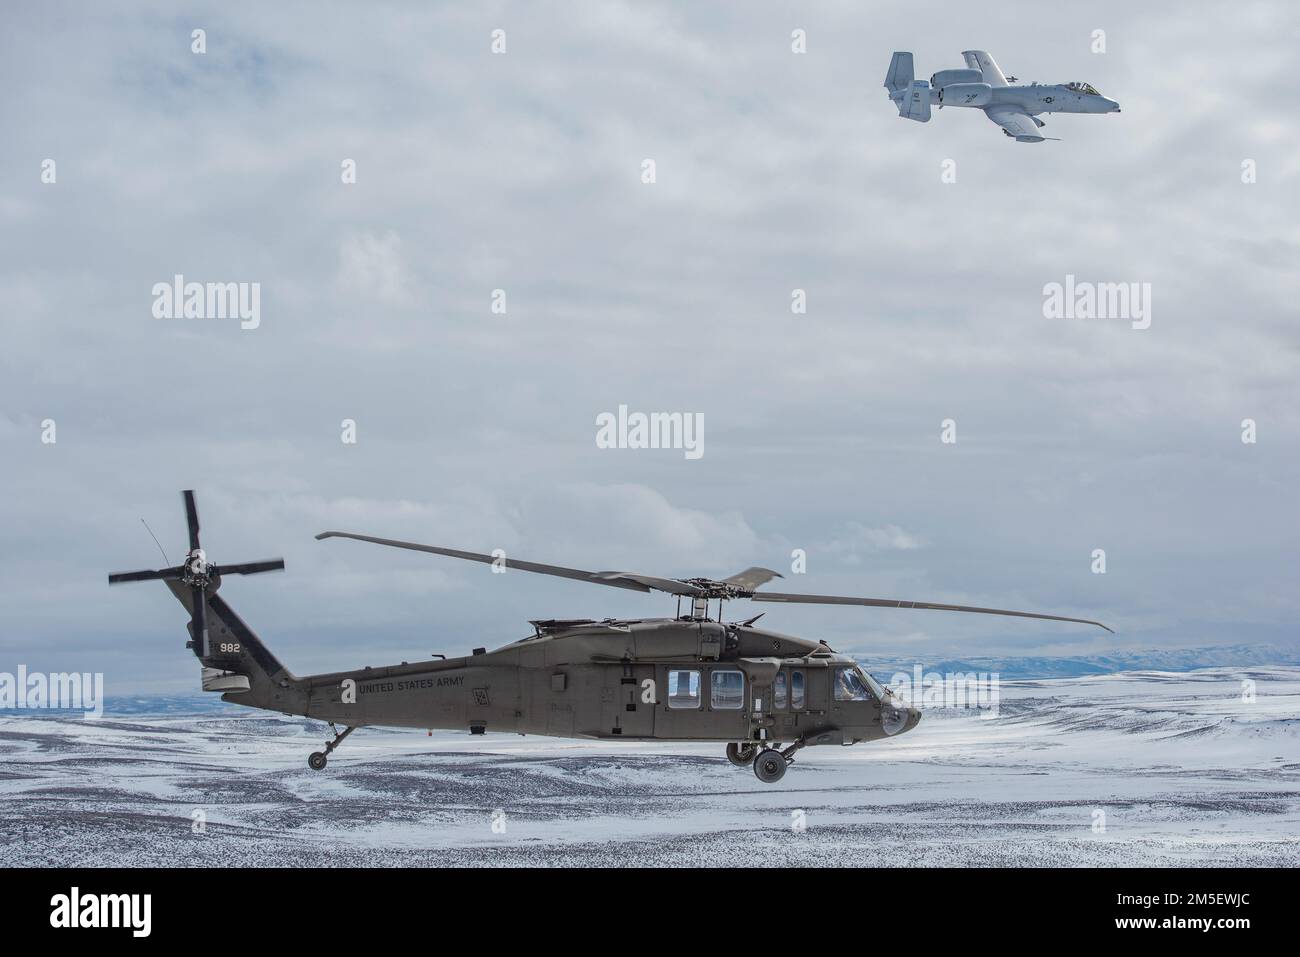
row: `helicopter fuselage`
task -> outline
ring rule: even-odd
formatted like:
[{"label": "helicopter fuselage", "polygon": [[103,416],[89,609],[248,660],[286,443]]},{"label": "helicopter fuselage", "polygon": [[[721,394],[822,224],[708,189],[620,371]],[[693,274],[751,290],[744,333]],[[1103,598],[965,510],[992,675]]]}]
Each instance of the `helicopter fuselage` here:
[{"label": "helicopter fuselage", "polygon": [[[864,675],[854,661],[822,643],[740,624],[688,618],[535,622],[535,634],[491,651],[480,649],[470,656],[297,677],[285,671],[222,697],[230,702],[359,727],[380,726],[546,735],[573,738],[821,744],[849,744],[892,736],[913,728],[920,716]],[[252,673],[236,658],[252,652],[256,638],[225,627],[232,615],[227,608],[214,608],[218,629],[206,667],[228,675]]]}]

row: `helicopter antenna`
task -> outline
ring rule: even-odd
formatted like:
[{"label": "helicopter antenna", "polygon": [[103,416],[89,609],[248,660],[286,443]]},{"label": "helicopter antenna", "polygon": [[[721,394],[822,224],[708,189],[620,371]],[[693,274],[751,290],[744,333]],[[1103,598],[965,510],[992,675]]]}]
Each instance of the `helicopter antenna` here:
[{"label": "helicopter antenna", "polygon": [[140,520],[153,539],[164,559],[165,565],[171,565],[170,561],[156,536],[152,531],[143,517]]}]

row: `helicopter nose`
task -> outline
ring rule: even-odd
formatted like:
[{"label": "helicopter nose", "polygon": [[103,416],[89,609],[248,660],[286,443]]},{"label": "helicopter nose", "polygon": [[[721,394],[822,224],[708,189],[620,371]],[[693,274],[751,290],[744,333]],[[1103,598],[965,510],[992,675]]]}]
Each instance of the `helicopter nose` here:
[{"label": "helicopter nose", "polygon": [[906,706],[895,699],[887,702],[881,709],[881,725],[886,735],[893,736],[904,733],[912,729],[919,723],[921,716],[920,711],[914,707]]}]

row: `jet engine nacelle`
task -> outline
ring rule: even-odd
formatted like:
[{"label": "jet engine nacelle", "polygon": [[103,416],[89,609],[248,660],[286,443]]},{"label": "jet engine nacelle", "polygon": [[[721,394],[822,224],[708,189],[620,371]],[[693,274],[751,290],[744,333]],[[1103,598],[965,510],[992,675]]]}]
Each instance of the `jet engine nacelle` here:
[{"label": "jet engine nacelle", "polygon": [[992,102],[992,87],[988,84],[980,82],[966,82],[946,85],[940,89],[939,98],[940,104],[944,106],[954,106],[983,107]]},{"label": "jet engine nacelle", "polygon": [[939,89],[952,84],[965,83],[977,83],[982,82],[982,75],[980,70],[974,69],[950,69],[937,72],[932,75],[930,82],[932,87]]}]

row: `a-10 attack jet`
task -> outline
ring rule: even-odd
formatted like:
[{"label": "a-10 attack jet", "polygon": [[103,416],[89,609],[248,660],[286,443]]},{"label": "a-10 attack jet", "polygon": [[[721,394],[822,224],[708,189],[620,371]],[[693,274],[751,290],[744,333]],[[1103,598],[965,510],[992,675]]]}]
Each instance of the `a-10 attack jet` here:
[{"label": "a-10 attack jet", "polygon": [[933,105],[982,109],[989,119],[1000,126],[1005,134],[1019,142],[1039,142],[1056,137],[1044,137],[1039,130],[1046,124],[1036,116],[1043,113],[1075,113],[1098,114],[1120,112],[1119,104],[1085,83],[1011,85],[1018,78],[1005,76],[990,55],[983,51],[964,51],[966,68],[945,70],[933,74],[929,81],[915,79],[912,52],[894,52],[884,84],[902,117],[920,122],[929,122]]}]

